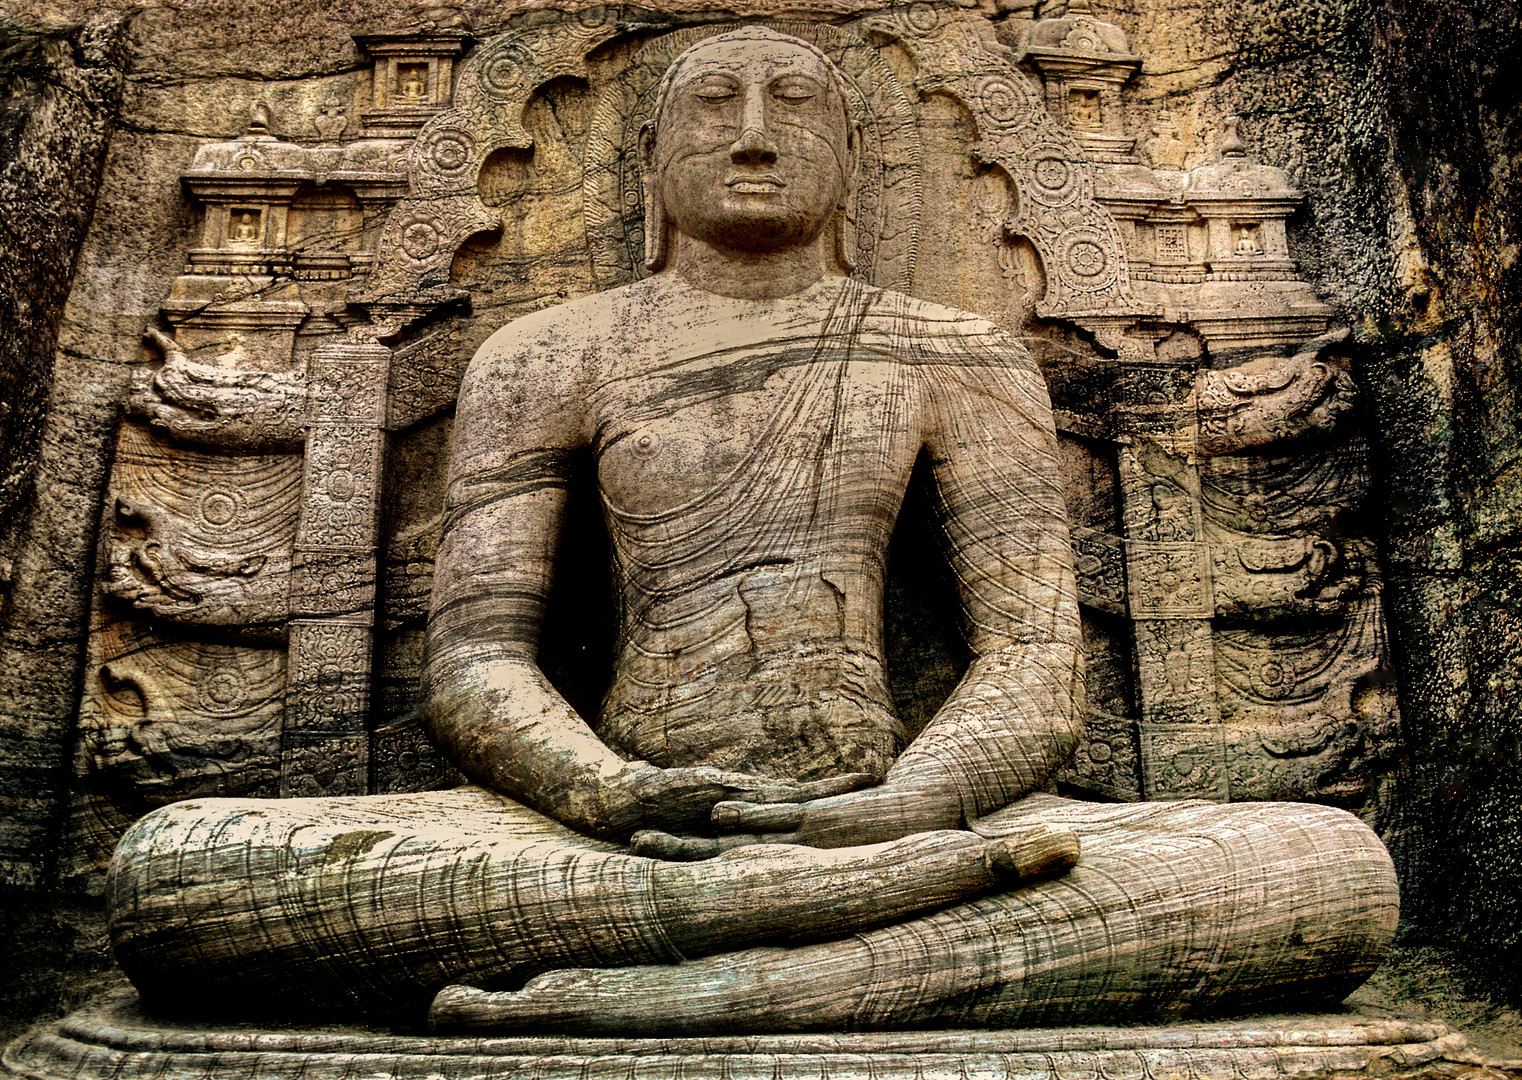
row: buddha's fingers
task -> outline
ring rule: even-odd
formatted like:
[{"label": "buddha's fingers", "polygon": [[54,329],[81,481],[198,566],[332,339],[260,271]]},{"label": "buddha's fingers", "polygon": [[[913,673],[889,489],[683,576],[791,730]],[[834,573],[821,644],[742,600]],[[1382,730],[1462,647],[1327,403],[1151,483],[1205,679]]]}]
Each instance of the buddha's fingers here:
[{"label": "buddha's fingers", "polygon": [[824,798],[873,787],[881,783],[881,778],[871,773],[850,773],[808,782],[781,782],[765,785],[744,795],[746,801],[758,803],[798,803]]},{"label": "buddha's fingers", "polygon": [[532,1023],[532,1007],[526,1007],[524,999],[517,993],[491,992],[467,986],[449,985],[435,995],[428,1013],[429,1031],[440,1032],[476,1029],[511,1031]]},{"label": "buddha's fingers", "polygon": [[[1007,843],[989,852],[998,867],[1014,878],[1034,878],[1064,871],[1077,863],[1079,844],[1076,834],[1068,830],[1054,830],[1041,826],[1025,826],[1018,833],[1005,836]],[[724,834],[714,837],[679,836],[657,830],[644,830],[630,838],[631,853],[642,857],[669,861],[690,862],[711,859],[729,850],[756,845],[797,844],[796,840],[788,834]]]},{"label": "buddha's fingers", "polygon": [[630,840],[630,852],[637,856],[667,861],[690,862],[711,859],[731,849],[759,844],[776,844],[792,842],[785,836],[750,834],[728,834],[715,837],[679,836],[657,830],[644,830],[633,835]]},{"label": "buddha's fingers", "polygon": [[796,830],[803,822],[804,811],[802,806],[793,803],[779,802],[756,804],[739,801],[717,802],[710,815],[710,822],[715,828],[728,829],[738,828],[762,831],[777,831]]},{"label": "buddha's fingers", "polygon": [[1050,873],[1076,860],[1077,838],[1037,826],[1014,835],[987,840],[967,831],[941,831],[918,834],[882,844],[825,850],[782,844],[767,844],[737,848],[700,863],[660,863],[653,871],[657,909],[671,944],[684,956],[697,956],[730,950],[751,942],[812,940],[840,937],[889,922],[929,912],[1010,884],[1022,877]]},{"label": "buddha's fingers", "polygon": [[991,848],[994,859],[1005,861],[1000,868],[1011,876],[1022,880],[1043,877],[1066,871],[1076,865],[1080,854],[1080,844],[1077,834],[1069,830],[1056,830],[1043,826],[1037,826],[1003,838],[1003,843]]}]

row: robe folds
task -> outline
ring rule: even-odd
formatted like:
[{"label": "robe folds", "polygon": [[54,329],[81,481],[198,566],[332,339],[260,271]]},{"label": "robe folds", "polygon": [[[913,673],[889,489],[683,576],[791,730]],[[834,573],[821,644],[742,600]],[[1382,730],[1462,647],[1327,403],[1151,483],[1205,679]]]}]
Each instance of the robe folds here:
[{"label": "robe folds", "polygon": [[[1390,859],[1373,831],[1342,810],[1291,804],[1086,804],[1039,794],[1079,739],[1082,683],[1077,599],[1048,393],[1028,352],[981,318],[836,277],[776,301],[730,301],[663,276],[550,309],[514,322],[485,344],[464,379],[440,543],[425,678],[462,770],[488,788],[353,798],[191,801],[154,810],[124,836],[109,871],[110,933],[122,967],[150,1000],[363,1011],[415,1010],[449,983],[505,990],[497,1014],[506,1028],[634,1033],[1058,1024],[1252,1006],[1289,993],[1339,997],[1375,969],[1395,927],[1399,900]],[[610,826],[599,840],[563,822],[606,820],[600,785],[628,759],[667,769],[706,765],[795,781],[859,771],[883,778],[883,787],[942,800],[956,824],[874,844],[830,849],[763,843],[690,864],[635,857]],[[923,455],[972,659],[960,682],[922,731],[908,731],[894,714],[884,663],[882,608],[887,549],[912,471]],[[620,631],[612,685],[591,723],[575,716],[534,664],[572,453],[592,450],[614,561]],[[1013,884],[990,877],[988,847],[1040,824],[1074,832],[1083,850],[1066,874]]]}]

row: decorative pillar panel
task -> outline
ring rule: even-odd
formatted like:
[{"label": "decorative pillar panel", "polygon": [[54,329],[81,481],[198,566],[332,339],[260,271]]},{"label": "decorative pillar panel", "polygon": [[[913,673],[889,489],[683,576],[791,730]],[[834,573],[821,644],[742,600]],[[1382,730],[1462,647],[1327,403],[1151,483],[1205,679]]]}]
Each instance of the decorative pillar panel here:
[{"label": "decorative pillar panel", "polygon": [[387,380],[392,350],[377,344],[328,344],[314,352],[309,371],[306,450],[301,521],[297,535],[289,643],[290,677],[283,748],[282,795],[363,794],[368,790],[368,719],[372,662],[377,544]]},{"label": "decorative pillar panel", "polygon": [[1145,798],[1206,798],[1223,800],[1228,797],[1226,752],[1215,683],[1212,634],[1214,607],[1210,550],[1204,539],[1194,427],[1195,404],[1193,391],[1179,401],[1187,371],[1147,370],[1134,389],[1157,384],[1143,392],[1132,415],[1135,426],[1146,430],[1118,449],[1128,596],[1136,654],[1142,789]]}]

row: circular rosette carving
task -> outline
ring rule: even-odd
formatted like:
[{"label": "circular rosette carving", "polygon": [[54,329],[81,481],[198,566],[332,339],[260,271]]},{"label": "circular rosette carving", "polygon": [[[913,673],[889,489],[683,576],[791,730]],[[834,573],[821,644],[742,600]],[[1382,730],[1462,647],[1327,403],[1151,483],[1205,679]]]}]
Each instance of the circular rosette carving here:
[{"label": "circular rosette carving", "polygon": [[1295,693],[1299,681],[1293,665],[1284,659],[1272,659],[1261,664],[1256,672],[1252,681],[1253,689],[1263,698],[1270,701],[1279,701]]},{"label": "circular rosette carving", "polygon": [[1026,191],[1031,200],[1049,208],[1061,207],[1080,199],[1085,174],[1084,165],[1072,160],[1070,153],[1059,147],[1047,145],[1038,147],[1032,152],[1027,172],[1029,180]]},{"label": "circular rosette carving", "polygon": [[1067,33],[1064,42],[1065,47],[1075,52],[1088,55],[1095,55],[1107,53],[1111,51],[1101,38],[1095,28],[1087,23],[1080,23]]},{"label": "circular rosette carving", "polygon": [[1076,290],[1088,292],[1107,289],[1115,283],[1119,270],[1119,260],[1107,237],[1097,228],[1081,227],[1066,232],[1059,242],[1059,257],[1061,270],[1067,283]]},{"label": "circular rosette carving", "polygon": [[1034,102],[1028,87],[1001,76],[994,76],[982,80],[975,88],[976,108],[981,127],[986,125],[990,132],[1002,132],[1029,125],[1031,121],[1030,113]]},{"label": "circular rosette carving", "polygon": [[239,672],[229,669],[221,669],[210,674],[199,684],[197,697],[201,706],[211,713],[221,715],[233,714],[240,710],[248,696],[248,690]]},{"label": "circular rosette carving", "polygon": [[336,470],[327,477],[325,487],[328,498],[337,503],[346,503],[352,499],[357,489],[357,484],[352,473],[346,470]]},{"label": "circular rosette carving", "polygon": [[471,167],[476,159],[476,142],[464,129],[444,128],[429,132],[419,141],[418,152],[420,165],[437,179],[446,182],[462,183],[470,180]]},{"label": "circular rosette carving", "polygon": [[526,97],[529,89],[527,72],[533,65],[533,57],[530,51],[522,42],[511,39],[503,39],[488,45],[488,50],[475,65],[478,86],[483,94],[494,100],[503,101]]},{"label": "circular rosette carving", "polygon": [[[855,201],[855,260],[857,277],[883,287],[907,288],[913,269],[921,202],[920,146],[909,101],[889,67],[869,44],[839,28],[818,24],[768,20],[765,25],[815,44],[839,67],[846,81],[850,110],[863,127],[862,164]],[[584,161],[583,180],[589,245],[600,282],[609,288],[644,276],[645,241],[644,200],[637,150],[638,131],[653,112],[659,81],[675,58],[698,41],[739,28],[737,23],[680,29],[649,41],[623,71],[606,85],[594,113]]]},{"label": "circular rosette carving", "polygon": [[199,522],[215,529],[223,529],[236,523],[242,512],[244,500],[239,492],[230,489],[214,487],[206,490],[198,501],[196,509]]},{"label": "circular rosette carving", "polygon": [[430,217],[414,216],[401,222],[398,231],[398,241],[401,251],[413,262],[425,262],[434,256],[439,250],[442,238],[438,223]]},{"label": "circular rosette carving", "polygon": [[941,10],[935,5],[923,2],[915,2],[902,11],[900,22],[913,35],[928,35],[940,28],[942,21]]}]

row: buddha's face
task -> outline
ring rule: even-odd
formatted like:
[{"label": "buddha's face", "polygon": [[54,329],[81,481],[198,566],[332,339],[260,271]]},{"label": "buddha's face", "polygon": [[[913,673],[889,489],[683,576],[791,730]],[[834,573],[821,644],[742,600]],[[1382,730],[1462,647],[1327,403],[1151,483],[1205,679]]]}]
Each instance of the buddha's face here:
[{"label": "buddha's face", "polygon": [[723,37],[699,46],[680,60],[655,132],[647,131],[644,146],[648,183],[658,184],[667,217],[679,232],[726,250],[773,251],[812,242],[845,197],[855,139],[831,72],[820,57],[791,38],[764,35]]}]

